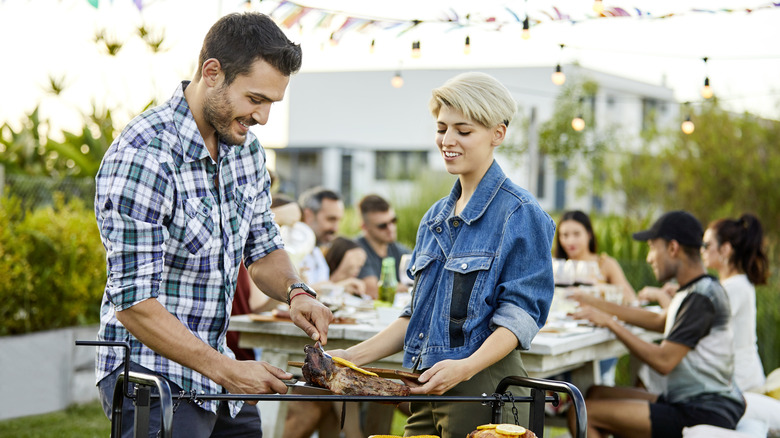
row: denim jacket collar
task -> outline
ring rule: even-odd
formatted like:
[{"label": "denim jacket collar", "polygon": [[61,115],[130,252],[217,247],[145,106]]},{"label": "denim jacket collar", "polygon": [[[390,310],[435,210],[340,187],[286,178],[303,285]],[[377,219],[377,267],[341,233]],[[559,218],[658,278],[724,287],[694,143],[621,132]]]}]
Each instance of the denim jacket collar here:
[{"label": "denim jacket collar", "polygon": [[[491,166],[480,181],[475,192],[462,212],[458,215],[466,224],[470,225],[481,217],[487,209],[490,203],[500,189],[506,176],[496,161],[494,160]],[[456,203],[462,192],[462,188],[459,180],[456,180],[454,187],[451,191],[444,207],[433,219],[426,224],[430,228],[434,228],[446,220],[453,210]]]}]

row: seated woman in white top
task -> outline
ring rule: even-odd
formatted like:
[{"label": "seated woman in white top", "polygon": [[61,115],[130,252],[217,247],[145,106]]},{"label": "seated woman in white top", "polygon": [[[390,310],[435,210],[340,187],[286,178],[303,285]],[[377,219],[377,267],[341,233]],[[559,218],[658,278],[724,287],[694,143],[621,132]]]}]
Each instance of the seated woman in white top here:
[{"label": "seated woman in white top", "polygon": [[720,281],[727,293],[730,302],[735,346],[735,378],[738,387],[744,391],[750,391],[764,385],[765,376],[758,352],[756,332],[756,308],[755,285],[766,284],[768,273],[768,261],[763,249],[763,235],[761,223],[754,215],[745,214],[738,219],[720,219],[711,223],[705,231],[702,249],[702,257],[706,267],[717,271]]},{"label": "seated woman in white top", "polygon": [[761,394],[766,379],[758,351],[756,331],[756,302],[755,285],[766,284],[768,276],[768,261],[764,249],[762,226],[758,218],[750,214],[744,214],[738,219],[723,218],[712,222],[705,231],[701,253],[706,267],[718,272],[719,279],[726,292],[730,302],[735,348],[735,362],[734,377],[747,402],[746,412],[737,427],[737,431],[751,431],[765,437],[768,429],[773,430],[773,435],[780,432],[780,402],[774,399]]}]

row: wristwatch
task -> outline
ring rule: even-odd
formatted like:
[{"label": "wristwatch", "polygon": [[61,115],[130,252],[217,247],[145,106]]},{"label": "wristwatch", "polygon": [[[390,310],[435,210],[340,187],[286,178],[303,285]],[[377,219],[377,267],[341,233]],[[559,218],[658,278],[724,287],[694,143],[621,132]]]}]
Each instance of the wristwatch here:
[{"label": "wristwatch", "polygon": [[290,285],[287,291],[287,302],[289,306],[290,304],[291,294],[294,289],[300,289],[312,297],[316,299],[318,294],[310,287],[306,284],[302,282],[297,282],[299,283],[294,283]]}]

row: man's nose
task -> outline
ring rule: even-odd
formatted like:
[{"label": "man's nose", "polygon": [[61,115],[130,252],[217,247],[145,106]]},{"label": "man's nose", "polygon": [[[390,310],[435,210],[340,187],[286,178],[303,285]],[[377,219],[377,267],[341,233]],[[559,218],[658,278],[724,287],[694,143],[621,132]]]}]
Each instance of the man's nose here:
[{"label": "man's nose", "polygon": [[269,118],[271,106],[270,104],[263,104],[258,106],[252,114],[252,119],[256,122],[261,125],[265,125]]}]

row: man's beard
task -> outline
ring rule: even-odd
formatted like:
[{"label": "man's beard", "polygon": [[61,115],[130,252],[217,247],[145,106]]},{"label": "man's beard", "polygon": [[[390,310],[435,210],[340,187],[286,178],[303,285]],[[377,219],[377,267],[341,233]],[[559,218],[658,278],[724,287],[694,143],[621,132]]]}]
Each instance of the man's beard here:
[{"label": "man's beard", "polygon": [[[237,135],[232,132],[231,125],[234,119],[233,114],[233,106],[227,95],[227,87],[224,86],[214,92],[214,94],[207,96],[204,102],[204,119],[215,129],[216,133],[220,140],[230,145],[243,145],[246,139],[246,135]],[[246,124],[251,126],[252,122]]]}]

